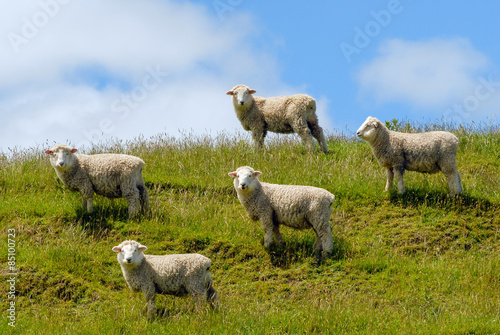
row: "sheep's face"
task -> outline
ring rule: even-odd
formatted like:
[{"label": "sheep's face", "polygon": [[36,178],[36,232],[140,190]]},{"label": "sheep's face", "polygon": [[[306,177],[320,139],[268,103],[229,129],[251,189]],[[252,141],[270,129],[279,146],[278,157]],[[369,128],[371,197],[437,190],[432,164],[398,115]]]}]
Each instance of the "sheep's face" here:
[{"label": "sheep's face", "polygon": [[366,120],[360,127],[357,131],[357,136],[369,142],[373,140],[375,137],[377,132],[377,128],[379,128],[379,122],[381,122],[377,119],[372,117],[368,117]]},{"label": "sheep's face", "polygon": [[262,173],[259,171],[255,171],[251,168],[247,167],[240,167],[236,171],[228,173],[230,174],[228,175],[234,178],[234,186],[238,191],[243,192],[250,192],[255,189],[255,188],[258,183],[258,178]]},{"label": "sheep's face", "polygon": [[133,241],[126,241],[121,244],[112,248],[112,250],[118,253],[117,257],[118,261],[121,265],[126,266],[134,267],[140,264],[143,257],[143,253],[147,248],[146,246],[142,245],[137,242]]},{"label": "sheep's face", "polygon": [[60,170],[64,170],[72,166],[73,166],[75,158],[74,153],[78,150],[66,145],[57,145],[50,149],[44,152],[50,156],[51,165],[55,168]]},{"label": "sheep's face", "polygon": [[227,92],[226,94],[228,95],[232,95],[233,102],[234,106],[241,108],[242,106],[248,107],[252,100],[252,99],[251,95],[255,93],[256,93],[256,91],[244,85],[238,85],[232,90]]}]

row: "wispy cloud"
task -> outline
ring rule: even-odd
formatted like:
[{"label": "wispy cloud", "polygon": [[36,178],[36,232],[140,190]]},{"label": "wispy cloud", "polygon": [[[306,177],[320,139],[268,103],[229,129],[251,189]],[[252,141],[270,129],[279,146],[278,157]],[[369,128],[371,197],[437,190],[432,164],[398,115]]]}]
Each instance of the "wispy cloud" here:
[{"label": "wispy cloud", "polygon": [[[91,0],[82,2],[78,1],[47,0],[43,1],[4,2],[0,6],[0,37],[0,61],[3,65],[0,69],[0,152],[14,146],[29,146],[47,141],[51,143],[71,141],[75,146],[114,137],[129,139],[141,135],[148,137],[162,131],[177,134],[179,128],[202,132],[240,128],[230,101],[224,93],[236,84],[246,83],[272,95],[274,90],[283,88],[274,57],[257,51],[254,35],[258,34],[251,17],[235,10],[221,21],[215,13],[204,6],[184,2],[147,0],[138,2],[114,0],[105,1]],[[157,69],[162,77],[153,90],[154,80],[147,77],[151,69]],[[119,103],[127,104],[126,98],[131,99],[128,103],[128,113],[118,111]],[[43,8],[50,3],[51,9]],[[151,84],[144,90],[145,83]]]},{"label": "wispy cloud", "polygon": [[478,84],[478,79],[488,73],[491,65],[487,57],[477,50],[465,39],[460,38],[448,39],[439,38],[425,41],[410,41],[395,39],[387,41],[380,46],[377,57],[367,64],[363,66],[357,74],[357,79],[360,86],[361,96],[366,99],[372,99],[379,103],[401,102],[406,103],[416,108],[421,108],[433,110],[441,110],[454,103],[462,100],[473,92]]}]

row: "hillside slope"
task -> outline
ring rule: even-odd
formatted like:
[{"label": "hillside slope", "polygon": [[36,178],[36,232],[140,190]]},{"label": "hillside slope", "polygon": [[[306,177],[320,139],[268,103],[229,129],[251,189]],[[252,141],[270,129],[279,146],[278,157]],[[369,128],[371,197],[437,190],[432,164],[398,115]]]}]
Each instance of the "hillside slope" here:
[{"label": "hillside slope", "polygon": [[[240,334],[328,333],[343,334],[465,334],[500,333],[500,134],[497,129],[481,131],[459,129],[455,132],[460,139],[458,166],[466,192],[457,198],[448,198],[445,178],[442,174],[426,175],[410,172],[405,175],[407,191],[402,197],[393,192],[384,194],[385,173],[375,160],[368,145],[358,140],[329,138],[329,154],[308,154],[294,136],[284,136],[270,142],[266,151],[256,153],[247,138],[221,136],[174,139],[163,134],[148,140],[139,139],[131,143],[114,143],[95,148],[92,152],[123,152],[139,156],[146,162],[144,177],[150,192],[151,212],[134,220],[127,219],[127,202],[96,197],[94,204],[95,212],[89,215],[81,211],[79,194],[67,191],[57,177],[40,147],[0,158],[0,223],[2,272],[7,279],[8,229],[15,229],[15,257],[19,273],[16,278],[16,333],[76,334],[179,333]],[[263,171],[262,182],[310,185],[326,188],[336,196],[331,220],[335,247],[332,259],[318,263],[313,254],[314,232],[282,228],[285,246],[266,252],[262,246],[263,232],[259,224],[248,219],[232,188],[232,178],[226,174],[244,164]],[[135,239],[146,245],[150,254],[198,252],[211,258],[214,286],[221,296],[220,311],[195,310],[192,300],[158,295],[159,316],[152,322],[146,321],[143,296],[128,290],[112,248],[125,239]],[[7,318],[9,286],[5,279],[0,286],[1,333],[14,332]]]}]

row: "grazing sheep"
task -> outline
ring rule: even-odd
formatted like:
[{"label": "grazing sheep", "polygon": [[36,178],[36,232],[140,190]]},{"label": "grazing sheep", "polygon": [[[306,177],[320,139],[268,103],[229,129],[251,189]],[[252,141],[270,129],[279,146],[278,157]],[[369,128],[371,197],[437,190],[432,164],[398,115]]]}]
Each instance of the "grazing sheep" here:
[{"label": "grazing sheep", "polygon": [[59,144],[44,152],[50,156],[50,161],[60,179],[68,189],[75,191],[79,191],[82,196],[82,205],[84,209],[86,204],[88,213],[93,212],[93,198],[94,192],[100,195],[110,198],[117,198],[124,197],[127,201],[129,206],[128,211],[130,217],[135,216],[139,210],[139,205],[141,205],[143,211],[147,211],[149,206],[148,192],[144,184],[142,174],[142,170],[145,163],[140,158],[128,155],[118,154],[99,154],[93,155],[73,154],[78,150],[64,144]]},{"label": "grazing sheep", "polygon": [[405,170],[427,173],[435,173],[442,170],[448,180],[450,195],[460,194],[462,191],[460,176],[456,168],[456,156],[459,141],[457,137],[449,132],[441,131],[434,131],[423,133],[403,133],[390,130],[376,118],[368,117],[358,130],[356,135],[369,143],[373,153],[380,165],[386,168],[387,176],[387,180],[385,191],[389,191],[392,186],[394,176],[398,182],[398,193],[401,194],[405,192],[405,186],[403,180],[403,175]]},{"label": "grazing sheep", "polygon": [[302,139],[308,150],[314,152],[315,148],[312,137],[316,138],[323,152],[327,153],[327,146],[323,131],[318,123],[318,119],[316,115],[316,102],[312,97],[302,94],[265,98],[252,95],[257,92],[244,85],[238,85],[225,94],[232,95],[233,106],[237,116],[245,130],[250,130],[255,144],[258,149],[263,147],[264,139],[268,131],[279,133],[297,133]]},{"label": "grazing sheep", "polygon": [[234,178],[234,186],[237,192],[238,198],[245,209],[249,218],[255,221],[260,220],[264,233],[264,247],[268,249],[273,241],[273,233],[276,242],[282,243],[283,239],[279,230],[279,225],[281,224],[298,229],[306,229],[313,228],[317,236],[314,248],[319,254],[322,250],[325,256],[329,255],[333,250],[332,231],[329,221],[331,214],[331,206],[335,198],[333,194],[323,189],[310,186],[284,185],[262,183],[257,179],[261,175],[261,171],[254,171],[250,166],[239,167],[235,172],[230,172],[229,176]]},{"label": "grazing sheep", "polygon": [[132,240],[126,240],[119,245],[112,248],[112,250],[118,253],[117,258],[122,270],[125,280],[132,291],[137,292],[141,291],[148,305],[147,310],[147,314],[149,318],[153,317],[156,311],[155,302],[155,293],[178,296],[183,296],[190,294],[197,303],[207,300],[214,309],[218,299],[217,293],[212,286],[212,280],[209,271],[211,264],[210,259],[199,254],[177,254],[157,256],[158,255],[144,255],[143,252],[148,248]]}]

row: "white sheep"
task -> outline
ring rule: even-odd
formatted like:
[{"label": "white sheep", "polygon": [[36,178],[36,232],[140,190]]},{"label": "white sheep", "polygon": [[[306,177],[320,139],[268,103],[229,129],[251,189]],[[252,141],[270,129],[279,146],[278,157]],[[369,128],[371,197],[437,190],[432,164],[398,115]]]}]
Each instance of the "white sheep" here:
[{"label": "white sheep", "polygon": [[125,280],[132,291],[137,292],[142,292],[148,305],[147,310],[147,314],[149,318],[153,317],[156,311],[155,302],[155,293],[178,296],[183,296],[190,294],[197,304],[203,301],[208,301],[212,308],[216,307],[218,299],[217,293],[212,285],[212,281],[209,270],[211,263],[210,259],[200,254],[175,254],[158,256],[156,255],[144,255],[143,252],[148,248],[133,240],[126,240],[119,245],[112,248],[113,251],[118,253],[117,258],[122,270]]},{"label": "white sheep", "polygon": [[331,214],[331,206],[335,198],[333,194],[323,189],[310,186],[282,185],[260,182],[258,178],[262,173],[244,165],[228,175],[234,178],[234,186],[237,192],[238,198],[245,209],[249,218],[255,221],[259,220],[264,231],[264,247],[269,248],[273,241],[273,233],[276,243],[282,243],[283,239],[278,228],[280,224],[297,229],[313,229],[317,236],[314,248],[319,254],[323,250],[324,256],[328,256],[333,250],[332,231],[329,221]]},{"label": "white sheep", "polygon": [[50,156],[50,161],[60,179],[67,188],[71,190],[80,192],[82,199],[82,206],[87,208],[87,212],[93,212],[93,197],[94,193],[110,198],[117,198],[124,197],[127,201],[129,206],[128,211],[130,217],[134,216],[138,213],[140,205],[143,211],[147,211],[149,206],[148,192],[143,180],[142,174],[142,170],[145,163],[142,159],[134,156],[119,154],[99,154],[93,155],[75,154],[76,149],[64,144],[59,144],[44,152]]},{"label": "white sheep", "polygon": [[267,131],[279,133],[297,133],[301,138],[309,151],[315,152],[315,148],[312,137],[316,138],[323,152],[327,153],[327,146],[323,131],[319,125],[316,113],[316,101],[312,97],[302,94],[298,94],[290,96],[271,97],[265,98],[252,95],[257,92],[244,85],[238,85],[225,94],[232,95],[233,106],[236,114],[244,129],[252,132],[252,137],[257,148],[262,148]]},{"label": "white sheep", "polygon": [[357,131],[358,136],[369,143],[373,153],[380,165],[386,168],[387,176],[387,180],[385,191],[389,191],[392,186],[394,176],[398,183],[398,193],[401,194],[405,192],[405,186],[403,180],[403,175],[405,170],[427,173],[435,173],[442,170],[448,180],[448,184],[451,196],[462,192],[462,186],[460,176],[456,168],[456,156],[459,141],[457,137],[449,132],[441,131],[434,131],[422,133],[403,133],[389,130],[383,123],[376,118],[369,116]]}]

